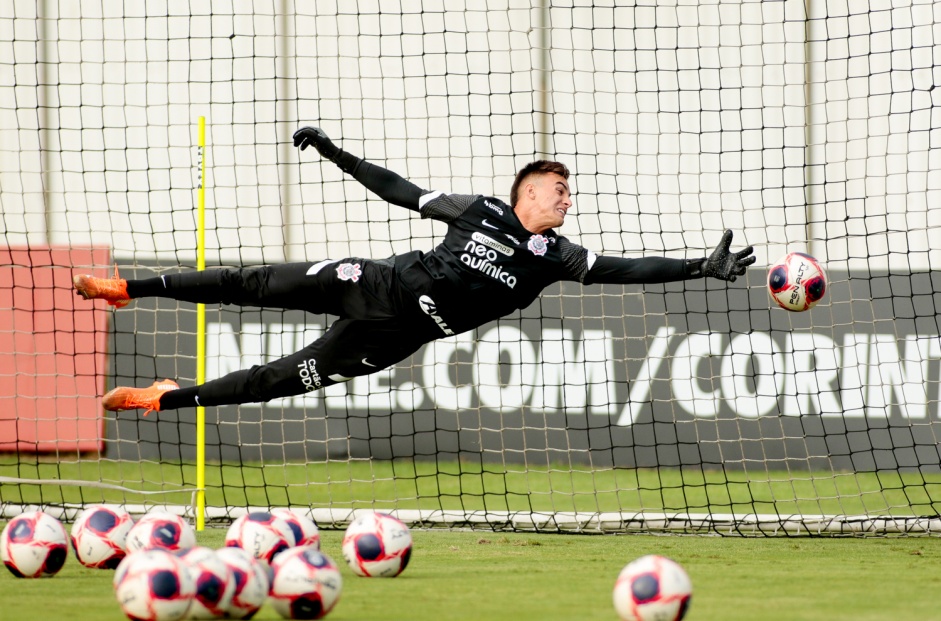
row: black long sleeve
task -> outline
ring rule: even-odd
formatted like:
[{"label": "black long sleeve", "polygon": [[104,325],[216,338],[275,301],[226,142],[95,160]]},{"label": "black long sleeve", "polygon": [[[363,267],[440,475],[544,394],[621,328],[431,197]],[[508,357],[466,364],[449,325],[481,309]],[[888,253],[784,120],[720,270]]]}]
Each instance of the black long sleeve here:
[{"label": "black long sleeve", "polygon": [[620,257],[598,256],[585,276],[583,284],[649,284],[671,282],[703,277],[701,271],[696,271],[703,259],[688,260],[659,257],[625,258]]},{"label": "black long sleeve", "polygon": [[419,211],[419,199],[425,191],[396,173],[340,150],[336,157],[332,160],[345,172],[351,175],[365,187],[389,203],[415,211]]}]

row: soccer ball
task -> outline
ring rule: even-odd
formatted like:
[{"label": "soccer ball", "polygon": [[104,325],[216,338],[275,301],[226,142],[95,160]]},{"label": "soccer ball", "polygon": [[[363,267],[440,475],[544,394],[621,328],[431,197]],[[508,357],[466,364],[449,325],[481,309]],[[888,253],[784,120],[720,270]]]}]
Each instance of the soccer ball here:
[{"label": "soccer ball", "polygon": [[250,512],[236,519],[228,529],[225,539],[225,546],[243,548],[257,559],[269,564],[276,555],[295,545],[294,535],[289,525],[282,519],[267,512]]},{"label": "soccer ball", "polygon": [[275,508],[271,510],[271,514],[283,519],[291,529],[295,536],[295,546],[314,545],[320,550],[320,539],[319,530],[317,524],[311,519],[299,512],[289,508]]},{"label": "soccer ball", "polygon": [[625,566],[618,576],[613,593],[614,606],[622,621],[678,621],[684,617],[688,610],[691,598],[692,588],[691,582],[685,570],[677,563],[667,558],[656,555],[648,555],[637,559]]},{"label": "soccer ball", "polygon": [[131,619],[137,621],[176,621],[185,617],[188,613],[195,599],[196,585],[183,560],[167,550],[157,548],[130,554],[118,565],[113,581],[116,598],[125,614]]},{"label": "soccer ball", "polygon": [[61,570],[68,555],[68,536],[61,522],[52,516],[40,511],[21,513],[10,520],[0,535],[0,557],[5,565],[13,575],[23,578],[51,577]]},{"label": "soccer ball", "polygon": [[199,546],[180,551],[175,554],[183,560],[196,586],[196,592],[193,604],[188,614],[192,619],[210,619],[221,618],[229,608],[236,588],[235,580],[226,563],[216,555],[214,551],[206,547]]},{"label": "soccer ball", "polygon": [[114,569],[126,555],[126,545],[127,535],[134,523],[130,515],[124,509],[95,505],[82,512],[71,527],[71,544],[80,563],[86,567]]},{"label": "soccer ball", "polygon": [[237,547],[227,547],[216,551],[216,556],[226,564],[233,576],[235,588],[232,598],[225,615],[230,618],[249,619],[261,608],[267,598],[270,585],[270,580],[267,568],[244,549]]},{"label": "soccer ball", "polygon": [[396,577],[408,566],[412,549],[412,538],[408,527],[396,518],[382,513],[368,513],[353,520],[347,528],[343,539],[342,550],[344,558],[354,573],[366,577]]},{"label": "soccer ball", "polygon": [[171,513],[158,511],[146,514],[136,523],[132,526],[127,535],[127,553],[131,554],[139,551],[159,548],[170,551],[185,550],[196,546],[195,530],[179,516]]},{"label": "soccer ball", "polygon": [[768,288],[770,296],[778,305],[787,310],[797,312],[808,310],[814,306],[824,297],[827,287],[827,278],[824,270],[815,258],[803,253],[793,252],[784,256],[769,268],[768,277]]},{"label": "soccer ball", "polygon": [[332,559],[318,550],[314,545],[291,548],[280,555],[273,561],[272,567],[273,575],[270,590],[271,603],[279,615],[287,619],[320,619],[330,612],[338,601],[342,587],[342,578],[338,568]]}]

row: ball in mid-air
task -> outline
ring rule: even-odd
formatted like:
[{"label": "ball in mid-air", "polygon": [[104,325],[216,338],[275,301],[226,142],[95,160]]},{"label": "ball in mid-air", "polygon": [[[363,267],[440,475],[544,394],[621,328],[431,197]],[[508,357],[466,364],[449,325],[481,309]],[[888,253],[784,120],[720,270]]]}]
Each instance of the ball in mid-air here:
[{"label": "ball in mid-air", "polygon": [[828,283],[825,271],[814,257],[800,252],[792,252],[781,258],[770,267],[768,273],[768,288],[771,298],[784,309],[795,312],[805,311],[816,305],[825,296]]}]

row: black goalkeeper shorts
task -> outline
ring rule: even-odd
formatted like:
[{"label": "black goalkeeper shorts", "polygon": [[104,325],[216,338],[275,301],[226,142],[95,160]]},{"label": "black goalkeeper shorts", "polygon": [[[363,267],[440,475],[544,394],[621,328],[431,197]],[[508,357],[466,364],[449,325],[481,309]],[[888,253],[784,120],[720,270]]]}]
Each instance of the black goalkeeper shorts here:
[{"label": "black goalkeeper shorts", "polygon": [[392,263],[350,258],[316,263],[293,263],[247,268],[223,268],[164,276],[165,291],[161,296],[196,303],[221,303],[256,307],[301,310],[316,314],[333,314],[339,317],[322,336],[299,351],[275,361],[232,373],[198,387],[198,404],[206,406],[263,401],[301,394],[386,368],[408,357],[426,343],[444,335],[436,324],[408,295],[403,296],[397,288]]}]

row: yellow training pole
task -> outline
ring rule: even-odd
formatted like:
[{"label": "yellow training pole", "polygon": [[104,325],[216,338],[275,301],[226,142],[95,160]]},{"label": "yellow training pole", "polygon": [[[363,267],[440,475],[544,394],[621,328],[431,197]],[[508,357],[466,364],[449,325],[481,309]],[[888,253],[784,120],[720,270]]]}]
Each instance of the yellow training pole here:
[{"label": "yellow training pole", "polygon": [[[205,463],[206,459],[205,408],[198,405],[196,412],[196,531],[205,530]],[[205,116],[200,116],[198,122],[198,196],[197,219],[197,270],[205,270]],[[201,386],[206,380],[206,328],[205,305],[200,303],[197,307],[197,330],[196,383]]]}]

